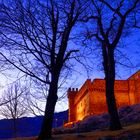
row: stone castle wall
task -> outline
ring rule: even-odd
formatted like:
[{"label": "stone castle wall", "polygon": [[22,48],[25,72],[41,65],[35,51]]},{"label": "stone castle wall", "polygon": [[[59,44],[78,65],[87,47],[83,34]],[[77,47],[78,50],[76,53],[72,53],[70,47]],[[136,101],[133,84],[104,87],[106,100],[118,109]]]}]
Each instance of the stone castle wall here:
[{"label": "stone castle wall", "polygon": [[[103,79],[96,79],[93,81],[92,82],[89,78],[83,85],[78,92],[78,89],[70,89],[68,90],[69,108],[69,122],[74,121],[82,120],[84,118],[92,114],[93,115],[101,114],[107,112],[106,98],[105,93],[105,80]],[[140,103],[140,71],[139,71],[126,80],[116,80],[115,83],[115,95],[117,106],[118,108],[127,105],[132,105],[138,103]]]}]

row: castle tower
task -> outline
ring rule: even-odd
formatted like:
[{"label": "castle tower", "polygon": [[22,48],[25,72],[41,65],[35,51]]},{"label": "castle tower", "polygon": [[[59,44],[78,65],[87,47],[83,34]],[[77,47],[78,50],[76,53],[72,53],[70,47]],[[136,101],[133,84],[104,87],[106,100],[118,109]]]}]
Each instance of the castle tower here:
[{"label": "castle tower", "polygon": [[76,110],[74,105],[75,97],[78,92],[78,88],[74,89],[75,88],[69,88],[67,93],[68,97],[69,109],[69,117],[68,115],[69,119],[68,121],[71,122],[76,120]]},{"label": "castle tower", "polygon": [[[105,80],[103,79],[94,79],[94,81],[92,83],[90,79],[87,79],[80,89],[69,88],[67,93],[68,97],[69,109],[69,122],[74,122],[82,119],[92,114],[94,115],[98,115],[107,112],[107,108],[105,92]],[[117,106],[118,108],[121,107],[128,105],[133,105],[139,103],[140,103],[140,70],[138,71],[127,79],[128,80],[115,80],[115,90],[114,88],[115,93],[115,97],[117,102]]]},{"label": "castle tower", "polygon": [[140,103],[140,70],[138,71],[134,74],[128,78],[129,85],[129,89],[130,103],[131,105]]}]

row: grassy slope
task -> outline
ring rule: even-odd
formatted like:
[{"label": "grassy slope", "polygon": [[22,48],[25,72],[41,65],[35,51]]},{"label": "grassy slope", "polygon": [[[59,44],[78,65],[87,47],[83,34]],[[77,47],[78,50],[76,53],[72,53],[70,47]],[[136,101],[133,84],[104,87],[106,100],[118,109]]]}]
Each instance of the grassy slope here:
[{"label": "grassy slope", "polygon": [[[102,137],[111,136],[116,137],[126,134],[126,135],[129,134],[134,134],[134,136],[136,132],[136,134],[140,134],[140,123],[136,123],[138,124],[133,124],[125,127],[121,130],[116,131],[102,130],[103,131],[98,130],[91,132],[84,133],[74,134],[66,134],[53,136],[53,139],[56,140],[54,139],[59,140],[92,140],[90,139],[95,140],[97,140]],[[34,138],[23,138],[11,139],[14,140],[36,140],[35,136]]]}]

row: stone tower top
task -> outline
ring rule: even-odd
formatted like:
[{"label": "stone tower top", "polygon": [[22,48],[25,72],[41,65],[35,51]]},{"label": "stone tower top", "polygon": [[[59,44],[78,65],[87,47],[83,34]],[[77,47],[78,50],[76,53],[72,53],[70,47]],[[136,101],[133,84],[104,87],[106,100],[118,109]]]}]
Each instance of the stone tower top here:
[{"label": "stone tower top", "polygon": [[68,91],[71,92],[75,92],[76,91],[77,93],[78,89],[79,88],[69,88]]},{"label": "stone tower top", "polygon": [[78,92],[78,88],[69,88],[67,92],[68,98],[74,98]]}]

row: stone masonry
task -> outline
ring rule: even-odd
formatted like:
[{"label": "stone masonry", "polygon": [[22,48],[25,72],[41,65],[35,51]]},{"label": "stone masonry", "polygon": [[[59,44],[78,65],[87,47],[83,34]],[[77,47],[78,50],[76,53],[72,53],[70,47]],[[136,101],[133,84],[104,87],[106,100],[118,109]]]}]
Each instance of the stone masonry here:
[{"label": "stone masonry", "polygon": [[[86,117],[90,115],[96,115],[101,114],[107,112],[106,98],[105,95],[105,80],[103,79],[95,79],[92,81],[89,79],[87,79],[80,89],[69,88],[68,91],[69,111],[69,122],[72,122],[81,120]],[[124,106],[128,105],[132,105],[140,103],[140,70],[138,71],[126,80],[116,80],[115,83],[115,95],[117,106],[118,108]]]}]

